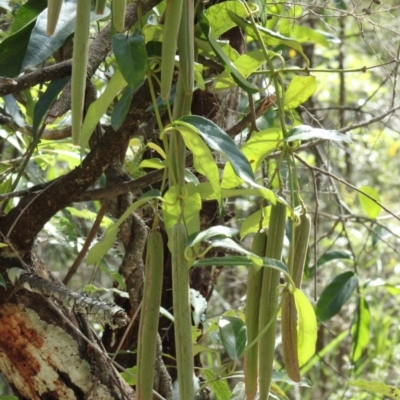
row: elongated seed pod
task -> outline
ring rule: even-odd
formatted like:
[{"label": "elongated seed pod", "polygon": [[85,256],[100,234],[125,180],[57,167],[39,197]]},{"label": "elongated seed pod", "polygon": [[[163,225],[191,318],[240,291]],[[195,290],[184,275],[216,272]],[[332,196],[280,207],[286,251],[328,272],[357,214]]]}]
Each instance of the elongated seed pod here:
[{"label": "elongated seed pod", "polygon": [[79,145],[82,122],[86,83],[86,78],[88,45],[90,22],[91,2],[87,0],[77,0],[76,23],[74,41],[72,67],[71,82],[71,108],[72,130],[72,138],[75,145]]},{"label": "elongated seed pod", "polygon": [[175,58],[179,29],[181,20],[183,0],[167,0],[165,11],[165,20],[163,30],[162,56],[161,69],[161,97],[164,101],[169,99],[172,80],[175,62]]},{"label": "elongated seed pod", "polygon": [[137,363],[138,367],[137,380],[137,400],[153,400],[154,363],[156,356],[157,340],[159,317],[159,313],[161,301],[163,278],[163,268],[164,260],[162,235],[156,231],[151,231],[148,236],[147,243],[146,261],[145,270],[145,281],[143,298],[139,329],[138,350],[138,356]]},{"label": "elongated seed pod", "polygon": [[295,303],[294,295],[286,290],[283,296],[281,315],[282,341],[282,346],[285,365],[285,368],[290,379],[291,379],[295,382],[300,382],[301,379],[299,366],[297,344],[297,313]]},{"label": "elongated seed pod", "polygon": [[48,0],[47,17],[47,22],[46,33],[48,36],[52,36],[54,34],[58,21],[63,2],[63,0]]},{"label": "elongated seed pod", "polygon": [[[266,333],[260,337],[258,345],[259,347],[259,371],[261,372],[259,378],[259,400],[268,400],[271,381],[274,356],[276,327],[277,301],[277,290],[280,275],[278,271],[270,268],[263,268],[263,274],[259,313],[259,332],[268,324],[271,324]],[[271,212],[268,230],[268,237],[266,249],[266,257],[281,260],[285,230],[286,214],[286,206],[278,201],[276,204],[271,207]]]},{"label": "elongated seed pod", "polygon": [[[262,279],[263,272],[261,267],[252,266],[249,267],[247,283],[246,307],[245,311],[248,343],[252,343],[258,336],[258,324]],[[244,363],[245,387],[246,399],[253,400],[257,394],[258,388],[258,344],[254,344],[244,355]],[[265,256],[267,237],[266,231],[262,230],[255,234],[252,245],[252,252],[260,256]]]},{"label": "elongated seed pod", "polygon": [[184,253],[187,238],[186,229],[183,224],[179,223],[172,227],[170,241],[170,248],[172,255],[172,283],[173,297],[174,327],[179,391],[179,399],[193,399],[194,395],[193,376],[194,367],[192,341],[192,336],[191,309],[189,293],[189,268],[187,260],[185,258]]},{"label": "elongated seed pod", "polygon": [[300,225],[295,228],[295,239],[294,252],[292,274],[292,279],[294,280],[296,287],[300,289],[301,287],[302,280],[307,253],[310,234],[311,228],[311,218],[307,213],[303,213],[300,218]]},{"label": "elongated seed pod", "polygon": [[119,32],[124,32],[125,30],[125,22],[126,4],[126,0],[113,0],[112,3],[112,8],[113,22],[115,29]]},{"label": "elongated seed pod", "polygon": [[107,1],[108,0],[96,0],[96,4],[95,13],[97,15],[103,15],[104,13]]}]

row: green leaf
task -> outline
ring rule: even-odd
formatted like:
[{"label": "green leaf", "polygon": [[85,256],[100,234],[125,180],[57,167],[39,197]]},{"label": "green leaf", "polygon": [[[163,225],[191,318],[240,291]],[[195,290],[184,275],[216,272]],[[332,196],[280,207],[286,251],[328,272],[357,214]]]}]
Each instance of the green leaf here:
[{"label": "green leaf", "polygon": [[93,132],[97,124],[105,113],[111,103],[121,90],[126,86],[126,82],[121,73],[118,69],[117,69],[108,84],[106,88],[99,98],[91,104],[88,110],[84,121],[82,126],[81,137],[81,147],[82,151],[87,147],[89,139]]},{"label": "green leaf", "polygon": [[220,380],[216,374],[212,369],[202,369],[201,371],[206,381],[207,386],[211,388],[212,391],[215,395],[217,400],[229,400],[231,396],[231,391],[228,384],[226,380]]},{"label": "green leaf", "polygon": [[131,86],[127,86],[124,90],[123,94],[118,102],[115,106],[111,118],[111,124],[112,128],[116,131],[121,127],[128,113],[133,95],[135,91]]},{"label": "green leaf", "polygon": [[[298,41],[292,39],[281,35],[275,32],[263,27],[259,25],[255,25],[260,34],[265,44],[272,47],[282,45],[289,47],[297,51],[305,60],[308,68],[309,66],[309,61],[304,52],[301,45]],[[228,10],[229,17],[241,28],[249,35],[258,40],[257,32],[253,27],[250,21],[243,18]]]},{"label": "green leaf", "polygon": [[187,240],[187,247],[192,247],[197,244],[203,241],[208,240],[212,238],[217,236],[222,237],[220,236],[232,238],[238,234],[238,230],[234,228],[228,227],[221,225],[217,226],[213,226],[209,228],[204,231],[196,232],[190,235]]},{"label": "green leaf", "polygon": [[[200,6],[197,15],[201,29],[212,47],[215,54],[221,63],[224,67],[231,75],[235,82],[244,90],[249,93],[253,93],[254,94],[260,92],[259,88],[255,86],[248,82],[236,68],[232,62],[224,52],[212,33],[206,14],[202,10]],[[231,12],[228,10],[229,14]]]},{"label": "green leaf", "polygon": [[10,33],[12,34],[18,31],[26,26],[36,19],[39,14],[45,9],[47,8],[47,0],[29,0],[19,8],[15,16],[10,29]]},{"label": "green leaf", "polygon": [[127,37],[125,34],[117,34],[112,37],[112,44],[117,63],[120,70],[126,81],[133,89],[137,89],[143,82],[145,75],[145,69],[147,56],[144,38],[141,34],[139,30],[136,30],[132,35]]},{"label": "green leaf", "polygon": [[317,262],[317,266],[319,267],[326,263],[330,261],[339,259],[344,260],[353,260],[352,253],[346,250],[330,250],[325,253],[319,258]]},{"label": "green leaf", "polygon": [[35,22],[33,21],[17,32],[3,40],[0,44],[0,76],[13,78],[20,74],[22,65],[28,45],[31,32],[34,26]]},{"label": "green leaf", "polygon": [[[240,229],[240,236],[241,240],[250,233],[256,233],[260,228],[261,210],[259,210],[247,217],[242,223]],[[271,206],[268,206],[263,208],[263,217],[261,223],[261,228],[266,228],[268,225],[270,216]]]},{"label": "green leaf", "polygon": [[314,355],[316,346],[317,336],[317,322],[314,310],[306,295],[301,290],[297,289],[293,292],[295,301],[298,318],[298,337],[297,344],[299,367],[303,365]]},{"label": "green leaf", "polygon": [[352,380],[348,381],[349,386],[357,387],[368,392],[370,396],[370,394],[374,394],[378,396],[384,396],[392,398],[400,398],[400,389],[393,386],[387,385],[385,383],[378,381],[368,381],[361,379],[359,380]]},{"label": "green leaf", "polygon": [[285,110],[297,108],[301,104],[308,100],[315,92],[317,87],[317,81],[315,76],[296,76],[290,81],[289,85],[284,94],[284,106]]},{"label": "green leaf", "polygon": [[165,168],[165,160],[161,160],[158,158],[150,158],[152,159],[148,159],[142,160],[139,166],[139,168],[148,168],[161,169]]},{"label": "green leaf", "polygon": [[337,44],[341,43],[341,40],[332,34],[328,32],[323,31],[300,25],[295,25],[290,21],[287,22],[290,24],[290,36],[294,38],[301,43],[312,43],[319,44],[325,47],[329,47],[329,43],[333,43]]},{"label": "green leaf", "polygon": [[316,308],[316,316],[322,321],[327,321],[339,312],[344,304],[348,301],[358,284],[358,277],[352,271],[348,271],[337,276],[331,282],[323,291],[318,301]]},{"label": "green leaf", "polygon": [[38,138],[38,130],[41,123],[46,114],[56,99],[58,95],[63,89],[70,79],[70,75],[61,79],[51,81],[47,88],[45,92],[40,98],[37,102],[34,108],[32,128],[32,134],[34,142],[37,142]]},{"label": "green leaf", "polygon": [[[229,18],[228,11],[234,12],[242,17],[246,17],[248,13],[243,4],[237,1],[227,1],[215,4],[214,4],[207,8],[205,12],[210,26],[213,33],[216,38],[220,36],[231,28],[235,27],[235,23]],[[254,10],[254,6],[250,3],[249,4]]]},{"label": "green leaf", "polygon": [[108,251],[113,245],[117,235],[119,227],[126,218],[133,212],[148,201],[157,198],[161,199],[161,193],[157,190],[151,190],[145,193],[140,199],[135,202],[129,207],[127,209],[119,219],[106,230],[104,237],[101,241],[95,244],[89,251],[87,257],[87,264],[92,264],[96,262],[102,258]]},{"label": "green leaf", "polygon": [[247,329],[245,323],[241,319],[237,317],[224,316],[220,318],[218,323],[219,327],[219,332],[221,341],[226,351],[230,358],[234,360],[238,360],[242,355],[246,345],[247,341]]},{"label": "green leaf", "polygon": [[[252,171],[256,171],[261,165],[263,161],[268,155],[277,150],[283,138],[281,130],[279,127],[274,127],[263,130],[259,132],[253,132],[250,139],[247,141],[241,149],[241,151],[248,161],[251,167]],[[221,186],[223,188],[232,188],[238,186],[243,183],[244,180],[239,178],[233,167],[231,161],[225,164]]]},{"label": "green leaf", "polygon": [[18,400],[18,397],[11,395],[1,395],[0,398],[0,400]]},{"label": "green leaf", "polygon": [[120,372],[122,377],[128,384],[129,385],[133,386],[136,385],[137,370],[137,366],[135,366],[131,368],[126,368],[124,372]]},{"label": "green leaf", "polygon": [[[378,217],[381,211],[381,206],[372,200],[361,193],[358,193],[358,197],[360,204],[362,208],[365,213],[369,218],[374,219]],[[369,186],[361,186],[359,189],[369,195],[373,198],[380,202],[380,198],[378,192],[373,188]]]},{"label": "green leaf", "polygon": [[219,179],[219,170],[217,165],[211,152],[202,138],[199,131],[191,125],[184,124],[186,125],[179,125],[177,128],[181,134],[186,145],[193,154],[193,163],[194,167],[198,172],[207,177],[213,189],[219,203],[221,203],[221,189]]},{"label": "green leaf", "polygon": [[[242,55],[236,60],[233,63],[239,72],[246,78],[254,72],[261,66],[266,62],[264,54],[262,50],[255,50]],[[219,74],[215,82],[215,90],[225,90],[236,86],[236,84],[230,73],[226,70]],[[277,54],[275,52],[269,51],[271,59]],[[219,4],[225,4],[224,2]]]},{"label": "green leaf", "polygon": [[364,297],[360,297],[358,302],[357,311],[354,322],[351,329],[352,333],[352,344],[351,359],[354,364],[362,355],[367,348],[368,350],[368,345],[370,342],[370,313],[368,303]]},{"label": "green leaf", "polygon": [[289,131],[285,140],[287,142],[291,142],[301,140],[323,139],[337,141],[342,141],[346,143],[351,143],[352,141],[350,137],[335,130],[327,130],[323,129],[315,128],[305,125],[300,125],[294,127]]},{"label": "green leaf", "polygon": [[[75,31],[76,17],[76,1],[64,1],[60,14],[55,33],[51,36],[46,35],[47,23],[47,10],[44,10],[37,18],[36,24],[31,33],[28,48],[22,64],[22,71],[40,64],[54,53],[59,48],[64,44],[66,39]],[[93,22],[103,18],[109,14],[110,10],[106,9],[104,15],[96,15],[93,9],[89,19]]]}]

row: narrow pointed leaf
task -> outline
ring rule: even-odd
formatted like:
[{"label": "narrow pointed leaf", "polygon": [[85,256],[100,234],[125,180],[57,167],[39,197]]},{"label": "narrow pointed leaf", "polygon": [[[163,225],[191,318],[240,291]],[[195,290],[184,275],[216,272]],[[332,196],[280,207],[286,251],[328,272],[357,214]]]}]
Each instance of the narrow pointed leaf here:
[{"label": "narrow pointed leaf", "polygon": [[37,141],[37,136],[39,127],[43,119],[53,103],[56,99],[58,95],[69,81],[71,77],[67,76],[67,77],[60,79],[51,81],[46,90],[46,91],[40,98],[37,102],[34,108],[32,128],[32,135],[35,142]]},{"label": "narrow pointed leaf", "polygon": [[187,246],[192,247],[202,241],[208,240],[216,236],[220,236],[232,238],[238,234],[238,229],[228,227],[221,225],[211,227],[204,231],[197,232],[189,236],[187,240]]},{"label": "narrow pointed leaf", "polygon": [[357,387],[368,392],[368,395],[374,394],[378,396],[384,396],[396,399],[400,398],[400,389],[393,386],[387,385],[385,383],[378,381],[368,381],[362,379],[358,380],[352,380],[347,383],[351,386]]},{"label": "narrow pointed leaf", "polygon": [[339,259],[342,260],[353,260],[352,254],[348,251],[344,250],[330,250],[325,253],[318,259],[317,264],[318,267],[330,261]]},{"label": "narrow pointed leaf", "polygon": [[353,363],[357,361],[367,349],[371,339],[370,336],[370,313],[368,303],[364,297],[360,297],[359,300],[355,320],[352,326],[352,349],[351,356]]},{"label": "narrow pointed leaf", "polygon": [[290,130],[285,138],[285,142],[291,142],[299,140],[304,141],[306,140],[321,139],[336,141],[342,141],[346,143],[351,143],[352,141],[350,137],[335,130],[327,130],[323,129],[315,128],[305,125],[300,125],[295,127]]}]

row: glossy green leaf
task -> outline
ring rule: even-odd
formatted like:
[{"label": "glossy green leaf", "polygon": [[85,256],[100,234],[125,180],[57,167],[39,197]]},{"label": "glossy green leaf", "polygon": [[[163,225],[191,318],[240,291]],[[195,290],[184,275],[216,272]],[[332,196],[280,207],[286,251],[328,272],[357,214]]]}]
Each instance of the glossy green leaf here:
[{"label": "glossy green leaf", "polygon": [[331,281],[321,294],[316,307],[316,316],[322,321],[327,321],[339,312],[344,304],[348,301],[358,284],[358,278],[352,271],[348,271],[337,276]]},{"label": "glossy green leaf", "polygon": [[[360,204],[362,208],[365,213],[369,218],[374,219],[378,217],[381,211],[381,206],[369,198],[362,194],[358,192],[358,197]],[[373,188],[369,186],[361,186],[359,189],[366,193],[379,202],[380,202],[380,198],[378,192]]]},{"label": "glossy green leaf", "polygon": [[125,34],[117,34],[112,37],[112,44],[117,63],[118,66],[127,83],[134,89],[138,88],[143,82],[145,75],[145,69],[147,56],[144,38],[137,29],[132,35],[127,37]]},{"label": "glossy green leaf", "polygon": [[26,26],[36,19],[39,14],[45,9],[47,8],[47,0],[29,0],[19,8],[14,18],[10,29],[10,33],[12,34],[18,31]]},{"label": "glossy green leaf", "polygon": [[[309,67],[309,61],[304,52],[300,43],[294,39],[286,37],[266,28],[259,25],[256,25],[259,32],[265,44],[272,47],[282,45],[289,47],[297,51],[305,60],[308,67]],[[250,21],[247,20],[228,10],[229,17],[247,34],[258,40],[257,33],[253,27]]]},{"label": "glossy green leaf", "polygon": [[201,116],[186,116],[175,122],[178,124],[181,122],[194,126],[207,144],[212,149],[221,152],[230,161],[235,172],[243,181],[260,190],[265,198],[267,198],[275,204],[276,198],[273,192],[259,185],[255,182],[253,172],[249,162],[234,142],[224,131],[211,121]]},{"label": "glossy green leaf", "polygon": [[317,264],[318,267],[321,266],[326,263],[333,260],[353,260],[352,253],[346,250],[331,250],[326,252],[318,259]]},{"label": "glossy green leaf", "polygon": [[86,259],[87,264],[92,264],[96,262],[102,258],[109,250],[113,245],[117,235],[119,227],[126,218],[133,212],[148,201],[157,198],[161,199],[161,193],[157,190],[151,190],[146,193],[138,200],[131,205],[122,215],[119,219],[106,230],[104,237],[101,241],[95,244],[89,251]]},{"label": "glossy green leaf", "polygon": [[303,141],[308,140],[317,139],[321,139],[337,141],[342,141],[346,143],[350,143],[352,142],[350,137],[335,130],[328,130],[316,128],[312,128],[311,126],[304,125],[296,126],[289,131],[285,140],[287,142],[291,142],[299,140]]},{"label": "glossy green leaf", "polygon": [[212,187],[219,204],[221,201],[221,192],[219,174],[219,170],[217,165],[211,152],[197,129],[191,125],[184,124],[177,127],[182,136],[186,146],[193,153],[193,164],[195,169],[201,174],[207,177]]},{"label": "glossy green leaf", "polygon": [[190,235],[187,240],[187,246],[192,247],[200,242],[208,240],[217,236],[220,237],[227,237],[232,238],[238,234],[238,230],[234,228],[228,227],[221,225],[213,226],[209,228],[204,231],[196,232]]},{"label": "glossy green leaf", "polygon": [[260,228],[260,220],[262,229],[268,227],[269,220],[271,208],[271,206],[263,207],[263,215],[262,222],[261,219],[261,210],[259,210],[247,217],[242,223],[240,229],[240,237],[242,241],[248,234],[257,232]]},{"label": "glossy green leaf", "polygon": [[85,149],[88,143],[89,139],[93,132],[97,124],[105,113],[110,105],[114,99],[122,89],[126,86],[126,82],[119,70],[116,70],[113,76],[109,82],[106,88],[99,98],[94,102],[90,106],[86,114],[82,127],[80,141],[81,139],[81,150]]},{"label": "glossy green leaf", "polygon": [[295,301],[298,318],[298,333],[297,346],[299,367],[303,365],[314,355],[316,346],[317,336],[317,321],[314,309],[307,297],[301,290],[297,289],[293,292]]},{"label": "glossy green leaf", "polygon": [[51,81],[47,88],[45,92],[40,98],[37,102],[34,108],[32,128],[32,135],[35,143],[38,138],[37,136],[39,127],[43,119],[50,108],[56,99],[58,95],[69,81],[70,77],[68,76],[61,79]]},{"label": "glossy green leaf", "polygon": [[221,341],[226,351],[230,358],[234,360],[238,360],[242,355],[246,345],[247,341],[247,329],[245,323],[241,319],[237,317],[224,316],[220,318],[218,323],[219,327],[219,332]]},{"label": "glossy green leaf", "polygon": [[315,76],[295,76],[290,82],[284,94],[284,106],[285,110],[297,108],[301,104],[308,100],[315,92],[317,88],[317,81]]},{"label": "glossy green leaf", "polygon": [[[28,47],[22,66],[22,70],[24,70],[40,64],[54,53],[59,48],[63,45],[66,39],[75,31],[76,15],[76,2],[72,1],[64,2],[60,14],[55,33],[51,36],[46,35],[47,25],[47,10],[44,10],[38,17],[34,28],[31,33]],[[89,19],[93,22],[103,18],[111,12],[107,8],[104,15],[96,15],[93,9]]]},{"label": "glossy green leaf", "polygon": [[358,380],[352,380],[348,381],[349,386],[357,387],[368,392],[369,395],[374,394],[378,396],[384,396],[397,399],[400,398],[400,389],[393,386],[387,385],[385,383],[378,381],[368,381],[362,379]]},{"label": "glossy green leaf", "polygon": [[[276,127],[263,130],[259,132],[253,132],[250,139],[245,143],[241,149],[241,151],[248,161],[252,171],[256,171],[267,156],[278,149],[281,142],[282,144],[282,133],[280,128]],[[222,188],[231,188],[236,187],[243,183],[243,181],[235,171],[231,162],[227,162],[224,169],[222,182],[221,185]]]},{"label": "glossy green leaf", "polygon": [[118,102],[115,106],[111,118],[111,124],[112,128],[116,131],[121,127],[128,113],[131,103],[132,98],[135,91],[131,86],[127,86]]},{"label": "glossy green leaf", "polygon": [[34,21],[12,35],[3,40],[0,44],[0,76],[12,78],[18,76],[20,73],[22,65],[28,45],[31,32],[35,23]]},{"label": "glossy green leaf", "polygon": [[351,329],[352,333],[352,344],[351,359],[354,364],[362,355],[367,348],[368,350],[368,345],[371,339],[370,336],[370,320],[371,320],[369,308],[367,300],[363,297],[360,297],[358,303],[356,315]]},{"label": "glossy green leaf", "polygon": [[158,158],[150,158],[152,159],[148,159],[142,160],[139,166],[139,168],[149,168],[160,169],[165,168],[165,160],[161,160]]},{"label": "glossy green leaf", "polygon": [[215,54],[224,67],[231,75],[235,82],[244,90],[249,93],[257,93],[260,91],[259,88],[253,85],[244,78],[242,74],[238,71],[232,62],[229,58],[224,52],[212,33],[206,14],[199,9],[197,15],[201,29],[212,47]]}]

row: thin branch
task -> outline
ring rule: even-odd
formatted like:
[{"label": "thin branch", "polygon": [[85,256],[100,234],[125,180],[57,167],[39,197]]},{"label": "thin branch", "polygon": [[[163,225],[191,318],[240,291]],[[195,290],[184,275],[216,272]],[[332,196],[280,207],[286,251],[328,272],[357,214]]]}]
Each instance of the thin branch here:
[{"label": "thin branch", "polygon": [[331,173],[323,169],[313,166],[309,164],[298,155],[294,154],[295,157],[304,165],[308,168],[312,169],[332,178],[345,185],[358,192],[362,194],[368,198],[398,220],[400,221],[400,217],[393,212],[385,206],[380,202],[370,195],[362,190],[359,189],[353,185]]}]

